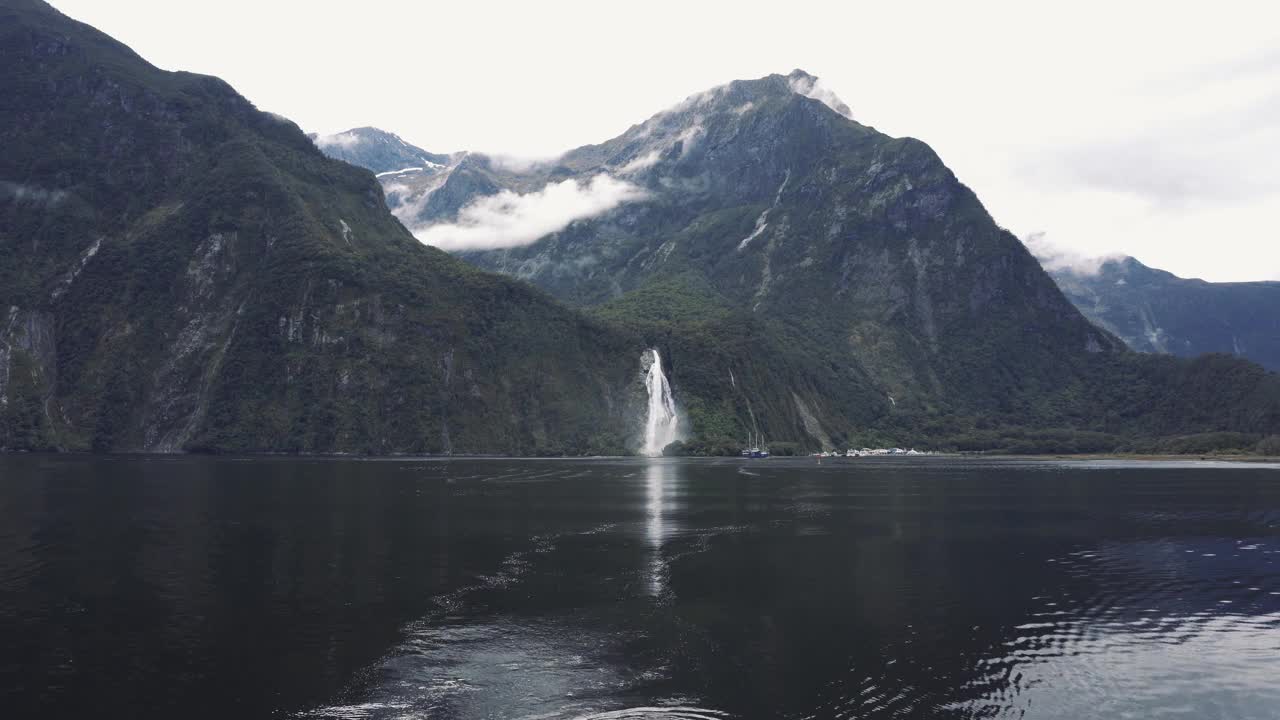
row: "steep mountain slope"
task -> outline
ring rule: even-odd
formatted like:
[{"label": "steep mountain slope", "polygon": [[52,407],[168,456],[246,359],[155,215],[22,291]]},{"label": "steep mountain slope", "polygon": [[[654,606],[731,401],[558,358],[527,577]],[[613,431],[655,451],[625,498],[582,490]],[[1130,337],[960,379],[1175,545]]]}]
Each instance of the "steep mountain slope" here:
[{"label": "steep mountain slope", "polygon": [[414,240],[387,212],[379,186],[366,171],[326,158],[293,123],[257,110],[218,78],[157,70],[119,43],[36,0],[0,0],[0,269],[0,447],[167,451],[182,449],[389,452],[619,452],[639,428],[641,346],[518,282],[481,272]]},{"label": "steep mountain slope", "polygon": [[[398,217],[422,240],[451,249],[480,267],[520,277],[664,347],[677,394],[689,408],[695,437],[742,437],[748,428],[811,446],[967,436],[985,428],[1070,428],[1120,435],[1238,429],[1261,432],[1277,419],[1273,378],[1242,372],[1233,379],[1248,388],[1245,417],[1228,417],[1237,407],[1187,413],[1168,401],[1191,376],[1186,368],[1157,366],[1127,352],[1120,340],[1086,321],[1016,237],[998,227],[970,190],[919,140],[887,136],[852,120],[848,109],[802,70],[718,87],[693,97],[602,144],[583,147],[531,168],[513,168],[479,154],[466,155]],[[558,224],[532,236],[515,232],[526,217],[540,221],[567,207]],[[1142,390],[1121,388],[1137,374]]]},{"label": "steep mountain slope", "polygon": [[1280,282],[1212,283],[1196,279],[1184,279],[1164,271],[1148,267],[1130,256],[1103,262],[1097,272],[1082,272],[1065,266],[1050,272],[1067,297],[1090,319],[1123,339],[1130,347],[1141,352],[1164,353],[1190,357],[1212,352],[1234,354],[1254,361],[1272,370],[1280,370]]}]

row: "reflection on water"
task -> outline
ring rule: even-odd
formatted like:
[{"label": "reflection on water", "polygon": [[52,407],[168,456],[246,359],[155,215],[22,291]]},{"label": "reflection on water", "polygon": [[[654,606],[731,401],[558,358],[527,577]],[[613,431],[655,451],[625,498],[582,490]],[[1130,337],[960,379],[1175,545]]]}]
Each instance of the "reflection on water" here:
[{"label": "reflection on water", "polygon": [[674,462],[654,459],[650,461],[646,469],[646,527],[647,537],[651,550],[651,557],[648,575],[648,588],[651,596],[658,597],[662,595],[665,587],[667,572],[666,560],[663,553],[663,545],[668,533],[666,521],[668,497],[672,494],[676,483],[675,478],[680,466]]},{"label": "reflection on water", "polygon": [[1280,475],[1275,468],[1178,464],[903,461],[534,461],[339,461],[0,457],[0,703],[12,717],[138,717],[481,718],[726,720],[730,718],[978,718],[1183,717],[1275,720],[1280,694]]}]

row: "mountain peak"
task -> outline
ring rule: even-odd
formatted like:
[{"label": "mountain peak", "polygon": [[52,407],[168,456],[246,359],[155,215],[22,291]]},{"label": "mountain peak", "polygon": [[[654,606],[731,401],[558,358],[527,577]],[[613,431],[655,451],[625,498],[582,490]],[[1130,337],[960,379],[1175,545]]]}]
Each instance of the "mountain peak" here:
[{"label": "mountain peak", "polygon": [[796,69],[786,76],[789,88],[796,93],[820,101],[839,114],[852,120],[852,110],[835,93],[825,86],[819,78],[800,69]]},{"label": "mountain peak", "polygon": [[732,110],[741,115],[745,110],[773,99],[783,100],[798,95],[819,101],[838,114],[852,120],[852,110],[816,76],[801,69],[795,69],[785,75],[775,73],[759,78],[734,80],[693,94],[676,104],[658,113],[647,121],[705,116],[710,113]]},{"label": "mountain peak", "polygon": [[449,156],[432,153],[410,144],[394,133],[370,126],[364,126],[329,135],[310,135],[314,144],[330,156],[370,170],[377,174],[388,173],[412,168],[419,169],[426,167],[447,165],[450,160]]}]

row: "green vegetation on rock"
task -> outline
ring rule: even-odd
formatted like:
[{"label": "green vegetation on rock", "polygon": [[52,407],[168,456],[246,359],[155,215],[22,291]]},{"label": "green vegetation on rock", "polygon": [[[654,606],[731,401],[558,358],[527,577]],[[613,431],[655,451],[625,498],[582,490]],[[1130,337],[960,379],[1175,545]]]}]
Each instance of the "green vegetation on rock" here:
[{"label": "green vegetation on rock", "polygon": [[217,78],[157,70],[115,41],[32,0],[3,0],[0,7],[0,199],[0,419],[0,447],[11,449],[176,450],[401,453],[488,452],[563,454],[626,452],[643,404],[636,387],[642,346],[521,283],[480,271],[418,242],[387,212],[379,186],[369,172],[326,158],[292,123],[257,110]]}]

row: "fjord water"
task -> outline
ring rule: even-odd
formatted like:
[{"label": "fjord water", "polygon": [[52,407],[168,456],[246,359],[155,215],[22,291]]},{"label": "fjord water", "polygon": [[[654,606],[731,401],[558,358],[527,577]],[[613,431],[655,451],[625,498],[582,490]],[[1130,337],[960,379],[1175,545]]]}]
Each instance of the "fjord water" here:
[{"label": "fjord water", "polygon": [[1275,718],[1280,694],[1280,468],[1240,464],[919,460],[370,460],[0,457],[0,702],[7,717],[596,718],[1014,718],[1144,717]]}]

